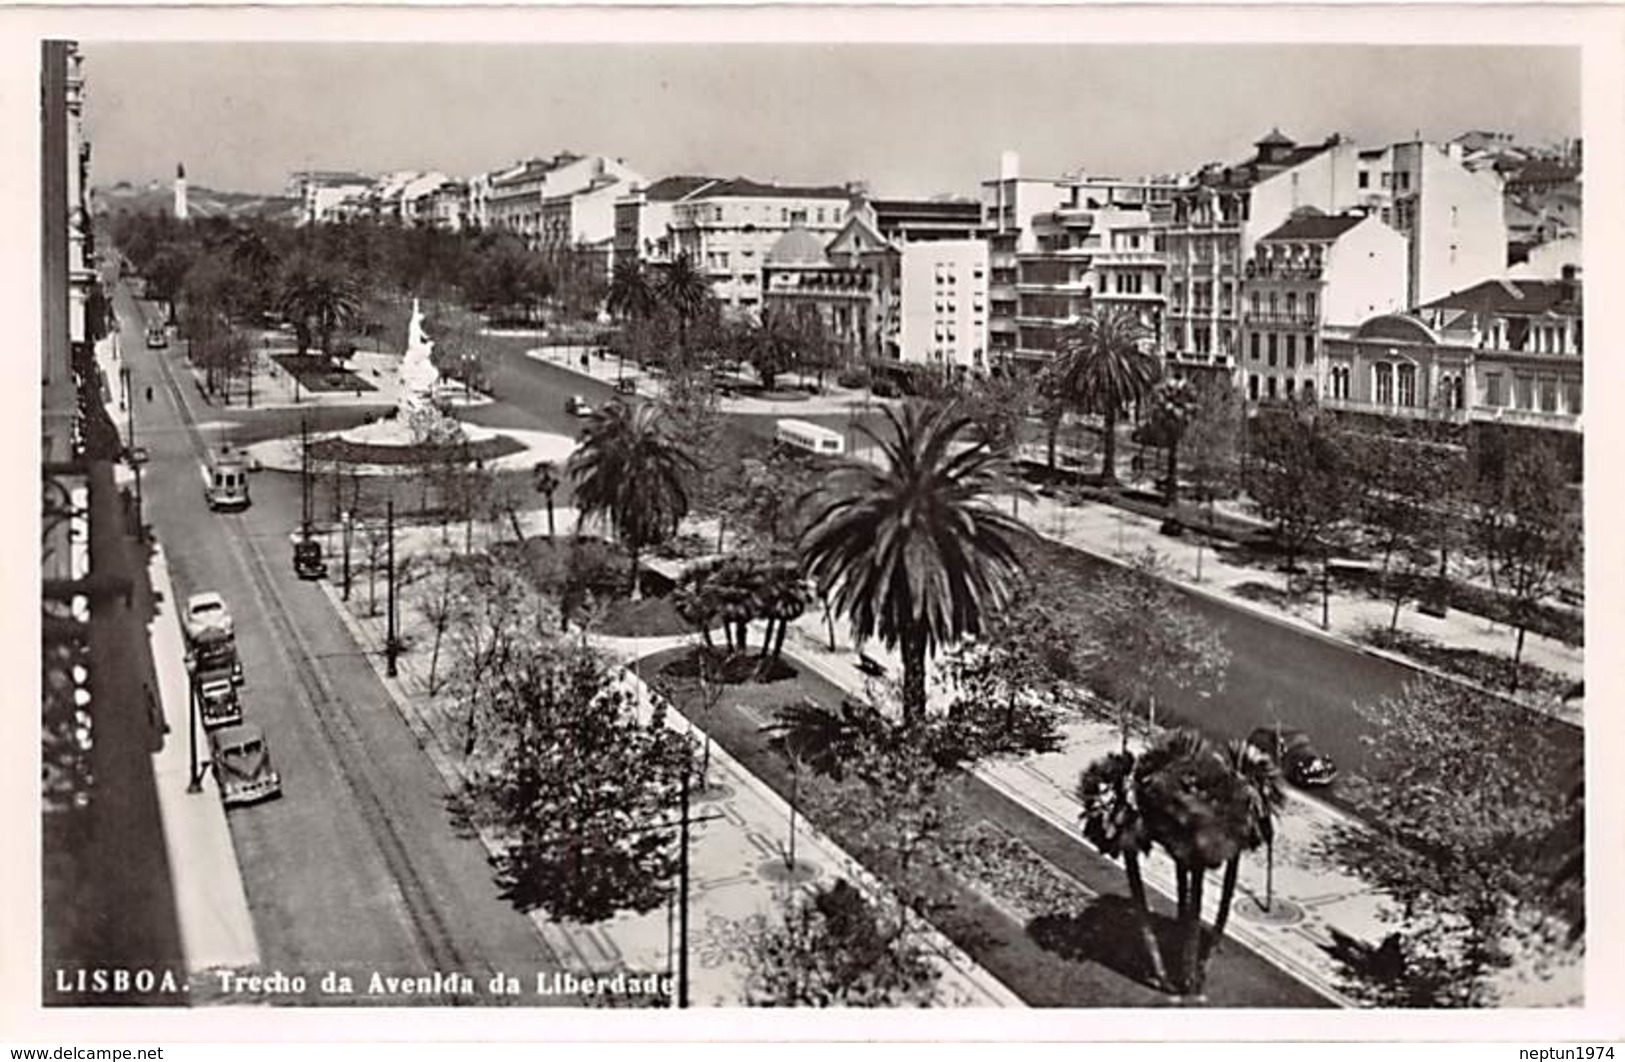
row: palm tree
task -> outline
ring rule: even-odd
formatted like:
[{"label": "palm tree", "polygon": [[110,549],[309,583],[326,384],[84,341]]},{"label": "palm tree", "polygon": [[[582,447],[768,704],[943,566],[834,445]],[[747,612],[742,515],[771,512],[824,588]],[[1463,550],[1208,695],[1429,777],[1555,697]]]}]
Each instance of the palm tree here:
[{"label": "palm tree", "polygon": [[1123,861],[1140,933],[1153,974],[1159,987],[1167,987],[1169,983],[1161,951],[1150,922],[1146,893],[1139,859],[1151,851],[1152,841],[1139,808],[1135,776],[1136,758],[1132,752],[1111,752],[1090,764],[1081,774],[1076,792],[1083,809],[1081,817],[1083,837],[1103,854]]},{"label": "palm tree", "polygon": [[680,254],[668,265],[655,286],[655,292],[658,302],[675,316],[678,324],[678,352],[681,360],[686,361],[688,326],[704,314],[712,298],[710,287],[704,275],[694,268],[691,258],[686,254]]},{"label": "palm tree", "polygon": [[1116,426],[1122,405],[1146,398],[1160,375],[1160,364],[1154,355],[1144,349],[1151,339],[1150,331],[1131,310],[1104,305],[1064,328],[1053,372],[1061,394],[1075,407],[1101,413],[1104,423],[1102,478],[1104,482],[1115,482]]},{"label": "palm tree", "polygon": [[290,261],[283,275],[279,306],[284,315],[295,323],[301,356],[305,354],[313,337],[318,340],[324,355],[330,355],[332,338],[336,330],[356,320],[360,313],[360,297],[356,288],[347,278],[325,262],[303,255]]},{"label": "palm tree", "polygon": [[1226,745],[1223,755],[1227,767],[1241,783],[1243,843],[1226,865],[1220,900],[1213,928],[1216,948],[1221,942],[1233,899],[1242,851],[1255,849],[1261,844],[1266,847],[1266,910],[1273,898],[1273,860],[1274,822],[1285,802],[1280,773],[1275,761],[1256,746],[1234,738]]},{"label": "palm tree", "polygon": [[568,462],[567,471],[574,484],[576,502],[581,521],[605,517],[631,558],[631,598],[640,598],[639,556],[646,549],[672,536],[689,509],[685,478],[696,467],[692,456],[671,441],[664,428],[662,408],[649,402],[634,406],[612,401],[587,420],[579,447]]},{"label": "palm tree", "polygon": [[1171,510],[1177,503],[1178,451],[1184,434],[1196,411],[1197,397],[1190,383],[1182,379],[1166,379],[1156,386],[1152,394],[1151,426],[1167,452],[1165,504]]},{"label": "palm tree", "polygon": [[809,577],[848,619],[858,640],[878,636],[887,647],[902,647],[904,727],[913,727],[925,718],[927,658],[941,647],[983,630],[992,614],[1013,597],[1023,568],[1016,544],[1029,534],[1026,525],[994,508],[989,497],[1007,485],[1003,458],[995,454],[956,405],[932,406],[912,405],[901,415],[891,408],[883,410],[891,431],[884,437],[863,427],[885,455],[887,467],[849,466],[828,479],[810,495],[812,517],[800,538],[800,551]]},{"label": "palm tree", "polygon": [[638,260],[634,258],[621,260],[615,265],[606,303],[609,312],[624,319],[642,319],[651,316],[659,306],[656,293]]}]

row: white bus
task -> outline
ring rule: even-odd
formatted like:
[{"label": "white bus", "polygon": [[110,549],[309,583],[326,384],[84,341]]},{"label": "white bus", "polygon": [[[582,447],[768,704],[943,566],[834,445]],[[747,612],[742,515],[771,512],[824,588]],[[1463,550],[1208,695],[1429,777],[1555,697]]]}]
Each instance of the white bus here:
[{"label": "white bus", "polygon": [[840,432],[804,421],[795,419],[779,419],[776,424],[776,441],[812,453],[822,455],[841,455],[845,450],[844,438]]}]

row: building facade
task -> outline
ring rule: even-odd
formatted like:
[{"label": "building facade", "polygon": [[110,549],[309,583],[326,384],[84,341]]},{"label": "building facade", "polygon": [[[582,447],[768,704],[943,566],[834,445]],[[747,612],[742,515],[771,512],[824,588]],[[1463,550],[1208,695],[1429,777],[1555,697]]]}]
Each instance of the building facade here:
[{"label": "building facade", "polygon": [[1324,406],[1352,413],[1407,419],[1437,417],[1463,424],[1491,424],[1572,435],[1582,432],[1584,333],[1581,276],[1576,270],[1558,281],[1489,280],[1426,305],[1409,314],[1379,316],[1361,324],[1351,335],[1327,340]]},{"label": "building facade", "polygon": [[617,199],[614,205],[614,257],[616,261],[633,260],[657,264],[669,263],[673,255],[672,223],[675,204],[688,198],[719,182],[717,178],[690,175],[663,178],[646,187],[635,187]]},{"label": "building facade", "polygon": [[862,261],[845,257],[839,263],[828,256],[822,239],[799,225],[780,237],[766,255],[763,268],[764,311],[804,320],[812,317],[819,322],[824,337],[833,345],[837,363],[848,364],[868,356],[875,343],[874,326],[877,297],[877,274]]},{"label": "building facade", "polygon": [[991,364],[988,353],[988,321],[990,257],[987,243],[979,238],[904,244],[901,250],[900,272],[901,296],[899,359],[906,363],[917,363],[969,372],[987,371]]},{"label": "building facade", "polygon": [[1322,362],[1316,357],[1326,331],[1341,327],[1346,332],[1374,316],[1402,311],[1405,307],[1407,241],[1375,216],[1353,212],[1331,216],[1310,210],[1296,215],[1260,239],[1245,266],[1242,288],[1242,331],[1245,350],[1239,366],[1249,400],[1266,401],[1319,393]]},{"label": "building facade", "polygon": [[673,204],[670,226],[673,256],[685,255],[710,282],[716,298],[725,310],[735,314],[758,314],[763,304],[763,262],[775,243],[796,224],[827,241],[840,230],[845,220],[849,196],[847,189],[834,186],[810,187],[781,186],[737,178],[706,185]]},{"label": "building facade", "polygon": [[1070,195],[1061,178],[1022,178],[1019,155],[1011,150],[1001,153],[999,177],[981,183],[984,230],[989,252],[989,357],[997,364],[1017,357],[1020,334],[1018,320],[1020,305],[1018,286],[1020,279],[1019,255],[1039,249],[1032,218],[1056,210]]}]

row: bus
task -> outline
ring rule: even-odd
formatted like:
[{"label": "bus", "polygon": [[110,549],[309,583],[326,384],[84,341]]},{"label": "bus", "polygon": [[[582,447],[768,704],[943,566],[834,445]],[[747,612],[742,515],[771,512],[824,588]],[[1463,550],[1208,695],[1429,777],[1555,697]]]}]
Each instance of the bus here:
[{"label": "bus", "polygon": [[787,418],[777,420],[775,438],[777,442],[814,454],[830,456],[843,454],[845,449],[844,438],[840,432],[805,421]]}]

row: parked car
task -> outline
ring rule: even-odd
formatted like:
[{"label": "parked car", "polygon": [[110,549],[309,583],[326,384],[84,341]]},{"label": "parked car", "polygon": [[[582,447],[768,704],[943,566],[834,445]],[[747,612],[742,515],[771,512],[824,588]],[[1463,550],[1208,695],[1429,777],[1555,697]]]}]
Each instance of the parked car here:
[{"label": "parked car", "polygon": [[147,328],[146,333],[146,347],[150,349],[162,349],[168,347],[168,336],[167,331],[162,325],[155,325]]},{"label": "parked car", "polygon": [[1247,741],[1267,755],[1277,764],[1284,778],[1292,784],[1306,788],[1318,788],[1330,785],[1337,778],[1338,768],[1332,759],[1316,750],[1307,734],[1301,730],[1278,727],[1259,727],[1252,732]]},{"label": "parked car", "polygon": [[321,543],[313,539],[303,539],[294,543],[293,552],[293,561],[296,574],[300,579],[323,579],[328,573],[328,567],[325,561]]},{"label": "parked car", "polygon": [[272,762],[264,734],[258,726],[245,723],[215,731],[211,734],[212,762],[223,803],[229,805],[250,803],[281,794],[280,777]]},{"label": "parked car", "polygon": [[199,673],[194,680],[199,713],[203,727],[208,730],[239,724],[243,719],[242,709],[230,667]]},{"label": "parked car", "polygon": [[216,637],[223,635],[229,638],[233,633],[233,619],[221,595],[211,590],[191,595],[187,600],[182,619],[184,631],[188,640],[194,642],[205,639],[212,635]]},{"label": "parked car", "polygon": [[586,417],[591,415],[593,411],[589,403],[582,397],[578,395],[568,399],[565,404],[565,411],[571,415],[579,417]]},{"label": "parked car", "polygon": [[627,395],[632,395],[636,394],[637,390],[635,381],[630,378],[622,378],[616,382],[615,389],[618,394]]}]

